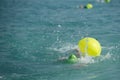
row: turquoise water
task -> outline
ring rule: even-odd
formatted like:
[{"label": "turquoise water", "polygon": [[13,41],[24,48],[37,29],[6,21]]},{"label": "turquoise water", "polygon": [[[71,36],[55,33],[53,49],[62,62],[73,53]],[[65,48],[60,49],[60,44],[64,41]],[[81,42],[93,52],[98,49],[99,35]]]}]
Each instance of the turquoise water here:
[{"label": "turquoise water", "polygon": [[[120,19],[120,9],[119,11],[120,4],[120,0],[111,0],[111,3],[107,4],[106,3],[98,2],[98,0],[1,0],[0,3],[0,80],[119,80],[120,76]],[[80,63],[72,64],[65,64],[58,61],[59,58],[66,57],[73,51],[70,50],[76,48],[79,40],[84,37],[93,37],[97,39],[101,43],[102,47],[102,52],[100,57],[92,59],[87,58]],[[86,3],[91,2],[94,6],[94,8],[90,10],[84,9],[79,9],[78,6],[88,4]]]}]

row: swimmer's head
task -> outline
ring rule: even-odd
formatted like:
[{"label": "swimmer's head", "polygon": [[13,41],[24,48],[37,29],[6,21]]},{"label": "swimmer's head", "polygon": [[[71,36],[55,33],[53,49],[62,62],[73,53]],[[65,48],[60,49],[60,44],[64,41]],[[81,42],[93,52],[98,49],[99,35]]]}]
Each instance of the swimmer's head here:
[{"label": "swimmer's head", "polygon": [[71,54],[68,59],[77,59],[77,57],[73,54]]},{"label": "swimmer's head", "polygon": [[67,62],[68,63],[76,63],[78,61],[77,57],[73,54],[72,54],[68,57]]}]

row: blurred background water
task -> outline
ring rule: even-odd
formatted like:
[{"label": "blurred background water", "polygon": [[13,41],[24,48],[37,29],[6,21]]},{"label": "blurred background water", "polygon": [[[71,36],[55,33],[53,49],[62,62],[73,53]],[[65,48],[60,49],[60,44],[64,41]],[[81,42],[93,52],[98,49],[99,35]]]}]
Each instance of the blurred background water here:
[{"label": "blurred background water", "polygon": [[[113,0],[109,3],[98,2],[100,0],[0,0],[0,80],[108,80],[106,79],[113,80],[119,80],[120,76],[120,19],[120,9],[119,11],[120,4],[120,0]],[[79,64],[81,63],[73,64],[63,64],[56,60],[63,57],[68,56],[71,50],[77,47],[78,41],[84,37],[93,37],[97,39],[101,43],[102,47],[102,52],[100,57],[93,59],[93,62],[89,62],[87,65]],[[94,8],[89,10],[85,9],[78,8],[79,5],[84,5],[89,2],[93,4]]]}]

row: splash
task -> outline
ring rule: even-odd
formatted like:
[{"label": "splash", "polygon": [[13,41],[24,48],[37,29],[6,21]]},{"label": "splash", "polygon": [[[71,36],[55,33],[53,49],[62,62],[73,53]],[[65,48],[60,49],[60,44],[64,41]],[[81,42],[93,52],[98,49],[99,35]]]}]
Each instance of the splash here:
[{"label": "splash", "polygon": [[[103,61],[108,60],[112,58],[112,54],[108,53],[106,55],[102,55],[99,57],[95,57],[87,56],[79,58],[79,63],[88,64],[98,63]],[[113,57],[113,59],[114,59],[114,58]]]},{"label": "splash", "polygon": [[[112,51],[117,47],[111,46],[113,47],[103,47],[105,46],[102,47],[104,51],[108,51],[103,53],[98,57],[85,56],[78,59],[78,63],[83,64],[90,64],[103,62],[109,60],[115,61],[117,56],[112,54],[114,53]],[[61,44],[56,45],[58,46],[53,45],[53,46],[49,48],[50,50],[57,51],[59,53],[65,54],[66,52],[70,52],[75,49],[79,47],[78,46],[74,44],[68,43],[63,43]],[[65,55],[64,57],[66,57]]]},{"label": "splash", "polygon": [[86,64],[91,63],[95,63],[95,61],[92,57],[88,56],[83,57],[79,58],[79,63],[83,63]]},{"label": "splash", "polygon": [[99,59],[99,61],[103,61],[107,59],[110,59],[112,55],[113,54],[108,53],[105,55],[101,55]]},{"label": "splash", "polygon": [[62,53],[64,53],[68,51],[73,50],[77,48],[77,45],[75,45],[68,43],[66,43],[64,44],[60,46],[61,45],[57,46],[55,46],[48,48],[51,50],[56,51]]}]

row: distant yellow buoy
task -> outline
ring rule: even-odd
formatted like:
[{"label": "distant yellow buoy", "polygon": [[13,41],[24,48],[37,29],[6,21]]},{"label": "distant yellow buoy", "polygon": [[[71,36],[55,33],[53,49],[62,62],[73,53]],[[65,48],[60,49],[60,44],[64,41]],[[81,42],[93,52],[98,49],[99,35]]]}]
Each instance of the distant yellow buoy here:
[{"label": "distant yellow buoy", "polygon": [[93,5],[89,3],[85,6],[88,10],[89,9],[93,8]]},{"label": "distant yellow buoy", "polygon": [[95,39],[90,37],[86,37],[86,38],[81,39],[78,44],[78,46],[80,50],[82,53],[82,55],[86,55],[86,54],[90,56],[97,57],[95,56],[100,56],[101,50],[101,46],[99,42]]}]

